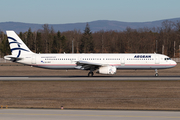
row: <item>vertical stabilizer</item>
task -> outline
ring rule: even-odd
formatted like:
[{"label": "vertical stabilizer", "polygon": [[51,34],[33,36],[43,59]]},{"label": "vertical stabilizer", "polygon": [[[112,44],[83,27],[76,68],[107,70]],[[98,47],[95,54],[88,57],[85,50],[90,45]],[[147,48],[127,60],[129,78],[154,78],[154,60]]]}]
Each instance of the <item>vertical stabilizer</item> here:
[{"label": "vertical stabilizer", "polygon": [[34,54],[24,43],[14,31],[6,31],[10,47],[12,55],[17,57],[18,59],[21,55]]}]

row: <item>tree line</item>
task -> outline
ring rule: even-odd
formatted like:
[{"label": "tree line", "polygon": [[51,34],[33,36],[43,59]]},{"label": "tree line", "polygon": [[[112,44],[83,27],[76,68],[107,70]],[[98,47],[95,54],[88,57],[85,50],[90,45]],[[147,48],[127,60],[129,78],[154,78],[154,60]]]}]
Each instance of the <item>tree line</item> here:
[{"label": "tree line", "polygon": [[[51,27],[47,24],[44,24],[40,30],[36,31],[32,31],[30,27],[27,32],[20,32],[18,35],[31,50],[36,53],[73,53],[71,52],[78,53],[152,53],[156,52],[157,53],[161,53],[167,55],[171,57],[180,57],[180,21],[175,22],[169,21],[163,21],[161,27],[145,28],[147,27],[137,29],[133,29],[128,27],[123,31],[113,31],[115,30],[107,31],[102,30],[95,32],[91,32],[89,24],[87,23],[83,33],[79,30],[67,31],[66,32],[54,31],[53,27]],[[7,39],[7,35],[0,30],[0,51],[1,57],[8,54],[12,54],[10,52],[9,44]]]}]

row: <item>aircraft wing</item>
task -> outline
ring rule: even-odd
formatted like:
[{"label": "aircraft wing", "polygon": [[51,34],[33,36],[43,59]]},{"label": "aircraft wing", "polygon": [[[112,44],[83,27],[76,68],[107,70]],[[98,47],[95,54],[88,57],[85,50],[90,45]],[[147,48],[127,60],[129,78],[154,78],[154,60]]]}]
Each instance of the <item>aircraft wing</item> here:
[{"label": "aircraft wing", "polygon": [[77,64],[76,69],[88,70],[92,69],[96,70],[94,69],[97,69],[102,66],[109,66],[106,64],[96,63],[92,62],[82,61],[77,61],[76,64]]}]

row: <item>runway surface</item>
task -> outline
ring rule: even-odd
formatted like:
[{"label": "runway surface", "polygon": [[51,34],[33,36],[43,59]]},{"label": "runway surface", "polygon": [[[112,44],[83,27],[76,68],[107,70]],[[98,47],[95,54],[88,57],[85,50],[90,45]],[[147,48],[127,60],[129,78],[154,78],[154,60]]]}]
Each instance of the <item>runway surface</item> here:
[{"label": "runway surface", "polygon": [[175,112],[173,111],[126,111],[106,110],[63,110],[37,109],[0,109],[0,120],[44,120],[88,120],[117,120],[121,119],[126,120],[157,120],[161,119],[172,120],[179,120],[180,118],[180,112],[176,111]]},{"label": "runway surface", "polygon": [[180,80],[180,76],[161,76],[157,77],[151,76],[101,76],[93,77],[77,76],[10,76],[12,77],[5,76],[1,76],[0,79],[0,81],[7,80],[60,80],[58,81],[65,80],[83,80],[81,81],[86,80]]}]

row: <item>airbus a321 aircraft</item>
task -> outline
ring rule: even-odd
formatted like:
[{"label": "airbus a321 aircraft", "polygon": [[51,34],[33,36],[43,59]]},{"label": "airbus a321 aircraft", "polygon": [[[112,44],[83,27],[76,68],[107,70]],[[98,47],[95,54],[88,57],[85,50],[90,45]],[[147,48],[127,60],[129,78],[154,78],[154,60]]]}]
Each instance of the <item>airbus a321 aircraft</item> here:
[{"label": "airbus a321 aircraft", "polygon": [[32,52],[24,43],[18,36],[14,31],[6,31],[7,33],[9,43],[12,55],[8,55],[4,57],[7,60],[32,66],[37,67],[51,69],[73,69],[86,70],[90,71],[87,76],[93,76],[93,72],[96,71],[97,73],[104,74],[111,74],[109,75],[115,74],[117,69],[154,69],[155,71],[155,76],[158,76],[158,69],[163,69],[175,67],[177,63],[169,58],[168,56],[160,54],[135,53],[131,54],[82,54],[65,54],[67,53],[61,54],[37,54]]}]

